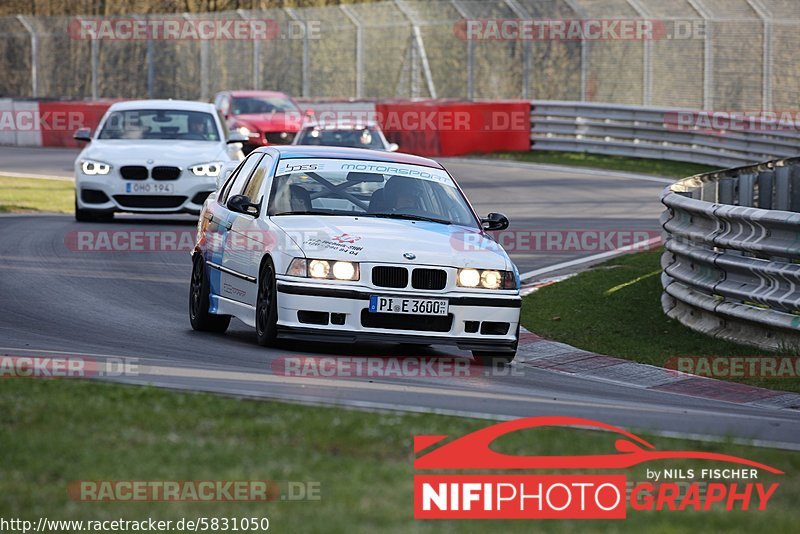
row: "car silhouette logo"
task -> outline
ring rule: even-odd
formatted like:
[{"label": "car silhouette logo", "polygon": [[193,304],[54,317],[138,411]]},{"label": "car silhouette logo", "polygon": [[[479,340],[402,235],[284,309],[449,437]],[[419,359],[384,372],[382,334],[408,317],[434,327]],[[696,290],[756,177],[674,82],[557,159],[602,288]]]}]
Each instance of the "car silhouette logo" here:
[{"label": "car silhouette logo", "polygon": [[[673,459],[693,459],[726,462],[758,468],[776,474],[784,474],[780,469],[740,457],[701,451],[659,451],[651,444],[639,437],[615,426],[587,419],[571,417],[546,416],[519,419],[493,425],[463,436],[431,450],[432,446],[446,439],[446,435],[414,436],[414,451],[418,454],[424,450],[429,450],[415,459],[414,467],[421,470],[436,469],[615,469],[628,468],[650,461]],[[550,426],[585,427],[607,430],[620,435],[615,444],[616,454],[596,454],[581,456],[512,456],[495,452],[490,446],[494,440],[506,434],[525,429]]]},{"label": "car silhouette logo", "polygon": [[416,257],[416,255],[410,252],[407,252],[403,254],[403,257],[407,259],[408,260],[414,260]]}]

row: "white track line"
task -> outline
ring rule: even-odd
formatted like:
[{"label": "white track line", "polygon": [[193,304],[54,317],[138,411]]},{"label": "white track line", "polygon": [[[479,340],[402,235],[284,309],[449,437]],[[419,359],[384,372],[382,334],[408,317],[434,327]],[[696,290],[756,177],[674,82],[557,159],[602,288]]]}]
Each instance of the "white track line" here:
[{"label": "white track line", "polygon": [[588,263],[618,256],[630,252],[638,250],[642,251],[647,250],[652,246],[661,242],[661,237],[655,237],[647,240],[638,242],[613,250],[549,266],[520,274],[520,278],[524,281],[541,275]]},{"label": "white track line", "polygon": [[74,181],[74,177],[64,176],[44,175],[38,174],[24,173],[12,172],[8,171],[0,170],[0,176],[16,178],[46,179],[54,180],[67,181]]}]

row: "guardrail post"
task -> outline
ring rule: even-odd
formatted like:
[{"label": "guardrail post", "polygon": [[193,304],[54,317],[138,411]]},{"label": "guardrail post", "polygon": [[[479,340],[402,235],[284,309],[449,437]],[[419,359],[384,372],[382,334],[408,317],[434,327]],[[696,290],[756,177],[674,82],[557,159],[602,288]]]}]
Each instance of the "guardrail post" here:
[{"label": "guardrail post", "polygon": [[719,181],[718,185],[717,198],[716,202],[722,204],[735,204],[735,193],[736,181],[732,178],[724,178]]},{"label": "guardrail post", "polygon": [[789,183],[790,167],[782,166],[775,169],[775,197],[773,209],[787,211],[789,208],[789,189],[790,191]]},{"label": "guardrail post", "polygon": [[757,183],[758,185],[758,207],[764,209],[772,209],[773,203],[773,198],[774,172],[770,170],[768,171],[763,171],[758,173]]},{"label": "guardrail post", "polygon": [[795,212],[800,212],[800,164],[796,164],[791,167],[789,180],[790,186],[790,211]]},{"label": "guardrail post", "polygon": [[746,173],[738,176],[739,201],[738,205],[752,208],[754,200],[754,187],[756,175],[751,173]]}]

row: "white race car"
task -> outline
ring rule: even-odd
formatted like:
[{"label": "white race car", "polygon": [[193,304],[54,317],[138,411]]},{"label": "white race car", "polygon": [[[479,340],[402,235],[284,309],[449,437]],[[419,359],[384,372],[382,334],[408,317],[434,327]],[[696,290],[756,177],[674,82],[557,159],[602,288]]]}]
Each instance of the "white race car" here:
[{"label": "white race car", "polygon": [[90,143],[79,155],[75,163],[76,190],[75,216],[78,221],[110,219],[115,212],[160,213],[198,213],[208,195],[216,189],[218,179],[225,165],[242,158],[241,146],[244,136],[235,132],[228,136],[213,106],[207,103],[172,100],[144,100],[114,103],[103,117],[94,135],[87,129],[80,129],[74,134],[75,139]]},{"label": "white race car", "polygon": [[253,151],[206,202],[199,218],[190,292],[190,321],[195,330],[223,332],[233,316],[256,329],[258,343],[268,346],[280,338],[344,342],[373,341],[418,344],[453,344],[472,353],[483,364],[505,363],[514,359],[519,335],[520,296],[518,271],[502,248],[484,231],[506,229],[509,220],[497,213],[480,220],[454,180],[439,163],[422,157],[362,149],[298,146],[268,146]]}]

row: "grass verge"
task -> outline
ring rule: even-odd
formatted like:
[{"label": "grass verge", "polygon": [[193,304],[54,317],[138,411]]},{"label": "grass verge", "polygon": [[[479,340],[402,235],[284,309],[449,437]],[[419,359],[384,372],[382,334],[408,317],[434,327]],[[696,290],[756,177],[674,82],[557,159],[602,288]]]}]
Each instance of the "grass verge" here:
[{"label": "grass verge", "polygon": [[[585,350],[663,367],[668,358],[676,356],[765,356],[766,351],[721,340],[693,331],[665,315],[661,307],[660,257],[662,250],[625,255],[606,262],[566,280],[543,288],[525,297],[522,309],[522,323],[528,329],[544,337],[566,343]],[[736,381],[767,388],[800,392],[800,380],[788,378],[737,378]]]},{"label": "grass verge", "polygon": [[51,212],[72,213],[74,208],[74,184],[66,180],[59,180],[7,177],[0,176],[0,213]]},{"label": "grass verge", "polygon": [[576,167],[583,167],[646,174],[668,177],[681,178],[716,170],[717,168],[705,165],[673,161],[617,156],[597,155],[593,154],[549,151],[530,151],[528,152],[502,152],[488,155],[488,157],[495,157],[500,159],[545,164],[552,164]]},{"label": "grass verge", "polygon": [[[128,520],[233,517],[269,517],[272,529],[281,532],[462,532],[528,532],[532,529],[558,532],[615,531],[681,532],[702,526],[704,531],[748,532],[768,527],[776,532],[793,531],[799,519],[800,453],[750,447],[728,443],[704,443],[678,439],[648,438],[660,450],[701,450],[737,455],[771,465],[788,473],[782,476],[760,473],[758,482],[781,484],[764,512],[723,510],[642,512],[629,509],[627,521],[545,521],[533,525],[528,521],[414,522],[413,517],[413,435],[444,434],[456,437],[486,426],[489,422],[437,415],[373,413],[255,401],[83,381],[7,379],[0,390],[0,450],[4,451],[0,472],[0,517],[98,520],[123,518]],[[67,497],[67,484],[79,480],[263,480],[320,482],[320,501],[249,503],[74,502]],[[520,431],[500,438],[494,447],[504,453],[554,455],[613,453],[614,435],[584,430],[553,428]],[[644,469],[729,467],[725,464],[666,459],[626,470],[628,481],[644,481]]]}]

